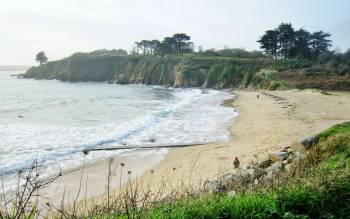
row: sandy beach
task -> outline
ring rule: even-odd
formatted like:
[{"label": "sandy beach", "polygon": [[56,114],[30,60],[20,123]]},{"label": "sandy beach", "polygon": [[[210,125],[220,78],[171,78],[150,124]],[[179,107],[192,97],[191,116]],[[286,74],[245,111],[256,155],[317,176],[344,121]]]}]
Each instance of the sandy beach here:
[{"label": "sandy beach", "polygon": [[[335,124],[350,120],[350,94],[337,92],[326,95],[317,91],[307,90],[302,91],[296,90],[288,91],[235,91],[235,100],[225,102],[240,114],[235,119],[230,129],[231,137],[228,141],[215,143],[194,147],[169,149],[169,151],[147,151],[147,155],[142,157],[136,155],[132,159],[120,156],[108,161],[102,161],[96,164],[87,166],[82,170],[78,170],[65,173],[62,177],[43,192],[56,206],[60,204],[64,193],[66,196],[65,201],[66,205],[72,204],[74,199],[81,200],[85,198],[100,197],[106,190],[109,165],[112,173],[110,177],[111,190],[117,193],[121,183],[131,180],[137,180],[152,189],[162,188],[165,194],[176,189],[195,188],[200,186],[206,179],[214,179],[218,176],[233,170],[232,162],[236,156],[244,163],[264,159],[270,152],[300,141],[321,131]],[[124,167],[120,169],[120,163],[125,163]]]}]

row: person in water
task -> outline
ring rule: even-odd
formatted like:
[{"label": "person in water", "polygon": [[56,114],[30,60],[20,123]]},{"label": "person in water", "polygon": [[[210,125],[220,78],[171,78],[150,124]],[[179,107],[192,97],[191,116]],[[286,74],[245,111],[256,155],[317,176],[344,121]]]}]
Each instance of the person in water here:
[{"label": "person in water", "polygon": [[19,113],[18,118],[22,118],[24,117],[20,114]]},{"label": "person in water", "polygon": [[240,162],[238,158],[239,157],[235,157],[233,164],[235,169],[239,168]]}]

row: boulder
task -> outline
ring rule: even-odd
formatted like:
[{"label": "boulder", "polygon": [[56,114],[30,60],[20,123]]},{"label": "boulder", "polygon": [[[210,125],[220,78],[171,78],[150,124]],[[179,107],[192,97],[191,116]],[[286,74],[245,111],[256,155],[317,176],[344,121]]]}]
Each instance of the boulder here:
[{"label": "boulder", "polygon": [[288,157],[288,153],[284,151],[276,151],[271,153],[270,152],[269,156],[272,161],[281,161],[287,158]]},{"label": "boulder", "polygon": [[222,184],[217,180],[212,180],[214,181],[205,181],[203,185],[204,189],[205,190],[210,192],[215,193],[223,192],[224,190],[224,188]]},{"label": "boulder", "polygon": [[241,175],[239,174],[234,174],[230,173],[232,174],[226,174],[221,177],[220,178],[221,185],[222,185],[225,190],[229,190],[234,188],[243,184],[243,179]]},{"label": "boulder", "polygon": [[255,184],[253,185],[258,185],[259,184],[259,180],[256,178],[253,183]]},{"label": "boulder", "polygon": [[279,175],[283,169],[284,165],[282,162],[283,161],[278,161],[276,162],[266,169],[266,174],[267,172],[266,179],[270,180],[274,180]]},{"label": "boulder", "polygon": [[311,137],[305,139],[301,141],[301,143],[305,148],[307,151],[316,141],[317,140],[315,136],[311,136]]},{"label": "boulder", "polygon": [[241,176],[242,180],[242,185],[245,185],[253,181],[254,177],[254,169],[250,168],[251,169],[245,169],[241,168],[237,173]]},{"label": "boulder", "polygon": [[273,162],[271,159],[266,159],[268,160],[265,160],[259,163],[258,166],[260,168],[264,169],[270,166]]},{"label": "boulder", "polygon": [[266,175],[266,171],[264,169],[260,168],[257,166],[253,166],[253,172],[254,170],[253,174],[254,174],[253,178],[258,178],[262,177]]}]

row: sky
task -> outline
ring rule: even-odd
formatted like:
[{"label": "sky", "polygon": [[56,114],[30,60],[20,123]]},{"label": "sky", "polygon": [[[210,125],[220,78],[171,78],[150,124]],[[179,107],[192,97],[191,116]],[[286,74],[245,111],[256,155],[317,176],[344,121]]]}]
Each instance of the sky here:
[{"label": "sky", "polygon": [[36,52],[44,51],[50,60],[57,60],[68,56],[75,52],[87,52],[98,49],[107,49],[120,48],[130,51],[135,41],[146,39],[162,39],[175,33],[186,33],[191,36],[196,46],[201,45],[204,49],[215,48],[219,49],[226,46],[232,48],[243,48],[249,50],[256,50],[260,48],[256,40],[268,29],[272,29],[282,22],[291,22],[295,28],[305,27],[310,32],[321,30],[331,33],[334,46],[338,51],[344,51],[350,47],[350,0],[344,0],[97,0],[0,0],[0,65],[34,65]]}]

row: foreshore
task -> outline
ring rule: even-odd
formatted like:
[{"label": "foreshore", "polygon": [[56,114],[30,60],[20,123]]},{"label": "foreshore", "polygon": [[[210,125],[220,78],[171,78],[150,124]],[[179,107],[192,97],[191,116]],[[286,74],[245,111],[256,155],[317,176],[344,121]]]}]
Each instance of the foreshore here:
[{"label": "foreshore", "polygon": [[65,205],[70,206],[74,199],[80,201],[93,198],[99,201],[107,189],[109,168],[113,174],[110,178],[110,188],[111,192],[117,193],[121,183],[131,180],[136,180],[152,189],[162,188],[165,195],[170,191],[200,187],[205,180],[212,180],[225,173],[230,172],[233,168],[232,164],[234,157],[238,157],[242,163],[264,159],[270,152],[300,141],[325,129],[335,124],[350,120],[350,94],[338,92],[325,95],[317,91],[307,90],[303,91],[295,90],[288,91],[235,91],[236,100],[225,102],[232,107],[240,114],[235,119],[230,129],[231,137],[228,141],[215,143],[194,147],[172,149],[155,153],[149,150],[146,156],[129,158],[119,156],[109,161],[103,161],[65,174],[48,188],[43,191],[52,203],[56,206],[60,204],[63,196],[65,196]]}]

